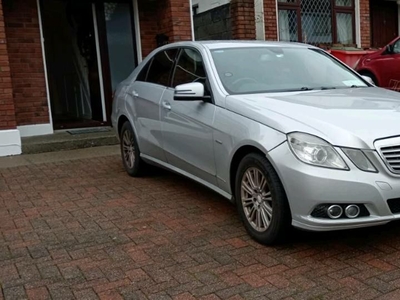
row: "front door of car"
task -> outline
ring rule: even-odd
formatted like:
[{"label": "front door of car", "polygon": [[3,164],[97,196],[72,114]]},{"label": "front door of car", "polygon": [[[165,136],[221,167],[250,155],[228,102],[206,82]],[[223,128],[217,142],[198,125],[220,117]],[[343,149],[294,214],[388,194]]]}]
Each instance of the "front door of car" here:
[{"label": "front door of car", "polygon": [[[171,87],[167,88],[161,100],[161,122],[165,155],[169,164],[210,183],[216,185],[216,169],[214,157],[213,132],[212,126],[216,110],[216,108],[212,101],[192,100],[174,101],[175,86],[193,82],[200,82],[206,85],[207,79],[205,70],[201,54],[197,50],[185,48],[180,51],[171,82]],[[211,95],[208,89],[206,87],[206,94]]]},{"label": "front door of car", "polygon": [[379,84],[381,87],[393,89],[400,91],[400,39],[390,46],[391,49],[389,53],[387,51],[378,58],[373,62],[378,74],[380,75],[381,81]]}]

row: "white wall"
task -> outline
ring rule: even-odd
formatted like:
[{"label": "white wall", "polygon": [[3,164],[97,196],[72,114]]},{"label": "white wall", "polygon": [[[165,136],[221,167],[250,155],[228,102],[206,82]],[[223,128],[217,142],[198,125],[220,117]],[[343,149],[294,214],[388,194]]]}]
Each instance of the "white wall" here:
[{"label": "white wall", "polygon": [[17,155],[21,154],[21,150],[22,148],[21,143],[21,139],[19,131],[17,129],[14,129],[10,130],[0,130],[0,157],[4,156]]},{"label": "white wall", "polygon": [[254,0],[255,17],[256,27],[256,39],[259,40],[265,40],[265,29],[264,10],[264,0]]},{"label": "white wall", "polygon": [[200,13],[211,9],[222,5],[230,3],[230,0],[192,0],[193,4],[192,2],[193,5],[198,5],[198,9],[197,12]]}]

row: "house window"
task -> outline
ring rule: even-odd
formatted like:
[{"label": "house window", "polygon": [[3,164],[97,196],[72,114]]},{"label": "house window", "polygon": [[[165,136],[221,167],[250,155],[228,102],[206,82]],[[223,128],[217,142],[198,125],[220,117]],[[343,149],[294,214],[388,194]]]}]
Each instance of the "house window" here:
[{"label": "house window", "polygon": [[350,45],[354,45],[355,39],[355,23],[354,0],[278,0],[278,8],[279,32],[280,40],[285,41],[297,41],[320,46],[336,44]]}]

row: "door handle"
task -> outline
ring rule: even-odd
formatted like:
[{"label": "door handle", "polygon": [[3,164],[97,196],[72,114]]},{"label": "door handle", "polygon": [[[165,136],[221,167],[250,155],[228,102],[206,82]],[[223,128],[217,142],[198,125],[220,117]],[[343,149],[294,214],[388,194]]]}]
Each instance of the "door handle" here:
[{"label": "door handle", "polygon": [[162,104],[163,108],[167,110],[171,110],[171,106],[169,102],[167,101],[163,101]]},{"label": "door handle", "polygon": [[134,89],[131,93],[133,97],[137,97],[135,98],[139,97],[139,95]]}]

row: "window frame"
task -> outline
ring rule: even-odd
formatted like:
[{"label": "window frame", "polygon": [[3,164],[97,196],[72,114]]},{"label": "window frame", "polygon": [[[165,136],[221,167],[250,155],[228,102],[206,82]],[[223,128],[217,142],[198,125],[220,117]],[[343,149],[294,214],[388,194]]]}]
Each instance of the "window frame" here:
[{"label": "window frame", "polygon": [[[164,49],[159,51],[155,53],[147,63],[143,67],[140,71],[137,77],[135,81],[145,82],[151,84],[162,86],[167,88],[171,86],[172,73],[174,71],[177,59],[179,56],[180,52],[180,48],[178,47],[169,47],[171,48]],[[167,85],[151,82],[148,81],[148,76],[156,56],[163,52],[169,51],[172,50],[177,50],[176,56],[175,57],[170,71],[169,72]],[[147,69],[144,81],[140,80],[137,79],[142,73],[147,67]]]},{"label": "window frame", "polygon": [[[331,3],[331,22],[332,22],[331,26],[332,30],[332,44],[338,44],[338,37],[337,30],[336,15],[339,13],[351,14],[352,20],[352,36],[354,44],[356,43],[356,35],[355,12],[355,0],[351,0],[351,6],[344,6],[336,5],[336,0],[329,0]],[[301,0],[293,0],[293,2],[281,2],[277,0],[278,6],[278,10],[292,10],[296,11],[297,17],[297,26],[298,42],[303,42],[302,29],[302,25],[301,17],[302,9]],[[278,20],[279,23],[279,17]],[[278,28],[279,31],[279,25]]]},{"label": "window frame", "polygon": [[[152,64],[153,60],[154,57],[152,57],[141,69],[136,77],[135,81],[143,82],[147,82],[147,78],[149,70]],[[137,79],[139,78],[143,75],[141,74],[145,71],[146,71],[144,76],[144,80]]]},{"label": "window frame", "polygon": [[[199,49],[189,46],[181,46],[183,47],[179,47],[177,55],[174,63],[173,70],[171,74],[169,82],[169,86],[168,88],[175,90],[175,87],[173,87],[173,80],[175,76],[176,68],[180,58],[181,54],[181,52],[185,49],[189,49],[195,51],[199,54],[202,59],[202,62],[206,78],[205,90],[207,89],[210,95],[210,101],[205,101],[203,102],[208,102],[212,104],[216,104],[214,102],[214,98],[212,89],[211,84],[209,78],[210,78],[207,70],[206,65],[204,62],[204,57]],[[205,96],[205,100],[206,98],[208,96]]]}]

